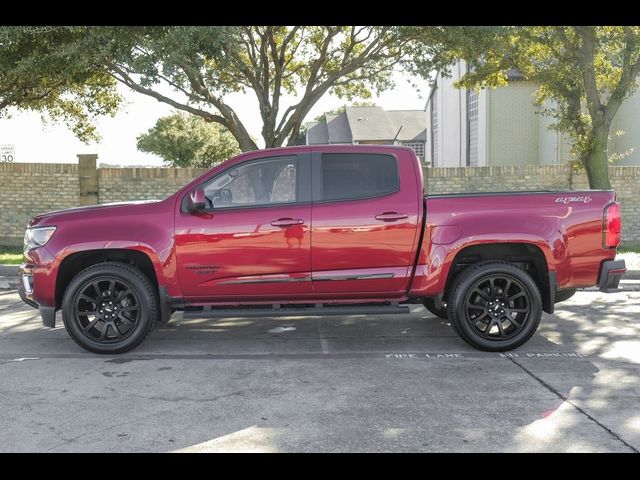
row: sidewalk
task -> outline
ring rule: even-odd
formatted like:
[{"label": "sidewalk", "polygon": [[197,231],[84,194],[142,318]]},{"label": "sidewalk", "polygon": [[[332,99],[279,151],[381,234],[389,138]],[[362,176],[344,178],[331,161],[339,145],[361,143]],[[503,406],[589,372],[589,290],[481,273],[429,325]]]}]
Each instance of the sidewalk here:
[{"label": "sidewalk", "polygon": [[19,284],[19,280],[18,276],[0,276],[0,291],[3,290],[16,290]]}]

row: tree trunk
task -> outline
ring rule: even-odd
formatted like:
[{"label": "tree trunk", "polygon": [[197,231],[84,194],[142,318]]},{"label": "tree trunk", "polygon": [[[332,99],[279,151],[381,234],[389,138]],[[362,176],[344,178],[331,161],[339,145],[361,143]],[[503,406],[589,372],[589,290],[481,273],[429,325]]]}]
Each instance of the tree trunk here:
[{"label": "tree trunk", "polygon": [[238,142],[240,148],[242,152],[247,152],[251,151],[258,150],[258,148],[251,138],[245,135],[237,134],[235,132],[231,132],[234,136]]},{"label": "tree trunk", "polygon": [[593,127],[591,134],[592,137],[589,151],[585,153],[581,159],[586,171],[590,188],[593,189],[610,190],[611,186],[608,169],[608,162],[607,153],[608,143],[609,125],[601,125]]}]

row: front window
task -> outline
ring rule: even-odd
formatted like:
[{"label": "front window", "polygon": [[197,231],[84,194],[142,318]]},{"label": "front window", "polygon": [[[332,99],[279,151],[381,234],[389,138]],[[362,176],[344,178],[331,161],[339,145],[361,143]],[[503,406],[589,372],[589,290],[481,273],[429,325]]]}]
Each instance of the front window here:
[{"label": "front window", "polygon": [[286,157],[277,157],[248,162],[229,169],[209,180],[204,186],[207,208],[223,208],[290,203],[297,202],[297,159],[294,155]]}]

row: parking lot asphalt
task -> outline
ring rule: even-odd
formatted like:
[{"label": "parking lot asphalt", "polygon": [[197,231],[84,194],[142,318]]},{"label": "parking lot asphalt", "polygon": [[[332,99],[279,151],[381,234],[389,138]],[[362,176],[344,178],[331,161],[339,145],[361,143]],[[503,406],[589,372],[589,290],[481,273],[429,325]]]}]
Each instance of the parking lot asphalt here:
[{"label": "parking lot asphalt", "polygon": [[124,355],[100,356],[84,352],[66,335],[59,312],[56,329],[43,329],[37,311],[21,303],[15,291],[0,292],[0,450],[11,452],[36,451],[57,452],[206,452],[253,451],[390,452],[395,451],[534,452],[637,452],[640,448],[640,281],[627,281],[619,293],[605,294],[592,290],[579,293],[557,307],[555,315],[544,314],[539,332],[523,347],[507,354],[485,353],[474,350],[457,337],[446,321],[434,317],[421,306],[413,306],[411,315],[287,318],[184,319],[176,313],[170,323],[155,330],[139,348]]}]

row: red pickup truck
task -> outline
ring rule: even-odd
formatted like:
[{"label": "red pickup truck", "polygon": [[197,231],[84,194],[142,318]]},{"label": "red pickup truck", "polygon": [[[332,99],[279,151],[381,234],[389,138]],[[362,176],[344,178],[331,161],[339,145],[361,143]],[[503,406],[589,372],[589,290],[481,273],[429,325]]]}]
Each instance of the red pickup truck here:
[{"label": "red pickup truck", "polygon": [[537,329],[543,311],[553,313],[554,304],[570,297],[577,289],[597,285],[604,291],[615,290],[625,269],[624,261],[614,259],[620,239],[620,209],[613,191],[563,191],[424,195],[421,164],[411,148],[395,146],[330,145],[280,148],[245,153],[220,164],[162,201],[105,204],[41,214],[31,221],[26,232],[20,291],[23,301],[39,309],[45,326],[54,328],[56,311],[61,309],[66,330],[81,347],[96,353],[124,353],[141,343],[157,322],[167,322],[174,311],[183,310],[186,317],[382,314],[408,314],[410,304],[423,304],[434,314],[447,319],[465,342],[485,351],[506,351],[524,344]]}]

